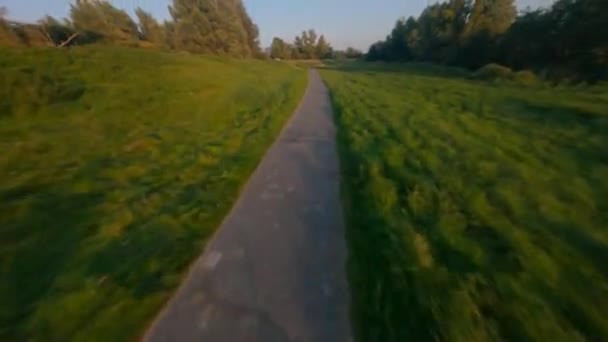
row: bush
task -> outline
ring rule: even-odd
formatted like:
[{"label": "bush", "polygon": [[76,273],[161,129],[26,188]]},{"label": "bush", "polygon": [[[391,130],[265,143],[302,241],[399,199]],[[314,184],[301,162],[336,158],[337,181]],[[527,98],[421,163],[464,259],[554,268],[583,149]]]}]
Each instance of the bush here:
[{"label": "bush", "polygon": [[7,22],[0,18],[0,47],[18,47],[23,45],[19,37],[15,33],[12,29]]},{"label": "bush", "polygon": [[510,68],[497,64],[490,63],[484,66],[476,71],[473,75],[474,78],[482,80],[490,81],[509,80],[513,78],[513,72]]},{"label": "bush", "polygon": [[537,85],[540,83],[540,79],[538,78],[534,72],[527,70],[521,70],[523,71],[519,71],[514,74],[514,78],[515,82],[521,85],[528,86],[532,86]]}]

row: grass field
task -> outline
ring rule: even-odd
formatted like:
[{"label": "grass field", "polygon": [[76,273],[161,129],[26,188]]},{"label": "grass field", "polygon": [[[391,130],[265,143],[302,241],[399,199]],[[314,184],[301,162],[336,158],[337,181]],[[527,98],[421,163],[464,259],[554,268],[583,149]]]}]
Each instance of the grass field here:
[{"label": "grass field", "polygon": [[106,47],[65,50],[0,50],[0,280],[0,341],[122,341],[138,338],[177,285],[187,266],[202,250],[203,246],[235,199],[241,186],[301,98],[306,84],[306,72],[291,66],[263,61],[242,61]]},{"label": "grass field", "polygon": [[608,341],[608,153],[608,87],[523,87],[507,83],[487,83],[465,80],[460,72],[420,66],[406,67],[351,63],[321,72],[332,92],[339,128],[339,142],[343,174],[343,193],[348,224],[349,276],[354,298],[354,319],[360,341],[533,341]]}]

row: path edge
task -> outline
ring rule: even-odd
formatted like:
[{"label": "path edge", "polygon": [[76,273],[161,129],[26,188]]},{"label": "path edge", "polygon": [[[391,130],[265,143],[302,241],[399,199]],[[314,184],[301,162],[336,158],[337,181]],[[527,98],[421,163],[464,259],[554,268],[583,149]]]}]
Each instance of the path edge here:
[{"label": "path edge", "polygon": [[186,286],[194,276],[195,271],[195,267],[199,260],[204,260],[208,252],[207,248],[216,238],[225,222],[232,216],[235,208],[239,205],[242,200],[242,194],[244,190],[248,185],[252,177],[257,173],[262,161],[277,142],[295,118],[297,113],[301,110],[307,95],[310,90],[311,73],[316,71],[316,69],[308,69],[306,72],[306,87],[297,105],[287,120],[283,124],[272,143],[271,143],[258,161],[255,167],[248,177],[246,181],[242,183],[238,190],[235,201],[230,207],[229,211],[220,222],[205,244],[197,257],[192,260],[181,278],[179,286],[175,289],[156,314],[154,319],[149,322],[137,340],[142,342],[149,341],[156,328],[169,312],[168,308],[176,301],[180,293],[184,291]]}]

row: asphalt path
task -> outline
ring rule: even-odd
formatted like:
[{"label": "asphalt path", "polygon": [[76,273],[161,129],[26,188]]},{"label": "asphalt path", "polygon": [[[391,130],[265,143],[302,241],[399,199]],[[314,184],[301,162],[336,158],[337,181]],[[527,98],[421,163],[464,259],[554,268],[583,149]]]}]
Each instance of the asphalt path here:
[{"label": "asphalt path", "polygon": [[221,342],[258,341],[270,342],[277,341],[352,341],[352,332],[349,316],[349,293],[345,270],[347,255],[344,227],[339,189],[339,163],[336,145],[336,132],[328,90],[315,70],[311,70],[307,89],[301,104],[266,154],[246,185],[239,199],[201,256],[193,265],[183,284],[159,315],[144,337],[144,341],[200,341]]}]

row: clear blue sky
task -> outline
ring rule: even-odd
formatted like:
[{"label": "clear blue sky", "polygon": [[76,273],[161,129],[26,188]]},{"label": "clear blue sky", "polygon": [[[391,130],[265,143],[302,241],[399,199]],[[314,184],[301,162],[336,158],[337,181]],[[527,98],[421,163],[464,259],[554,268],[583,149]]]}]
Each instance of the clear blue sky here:
[{"label": "clear blue sky", "polygon": [[[260,28],[262,45],[267,46],[275,35],[291,41],[302,29],[313,28],[319,33],[325,34],[334,47],[341,48],[352,46],[366,50],[370,44],[385,37],[399,17],[412,15],[417,16],[426,5],[428,0],[244,0],[251,15]],[[8,8],[10,18],[26,21],[34,21],[46,14],[64,18],[68,14],[70,0],[0,0],[0,5]],[[150,11],[156,16],[163,19],[168,17],[167,7],[171,0],[110,0],[114,5],[132,12],[138,6]],[[535,7],[549,4],[553,0],[517,0],[518,6],[522,8],[529,6]]]}]

